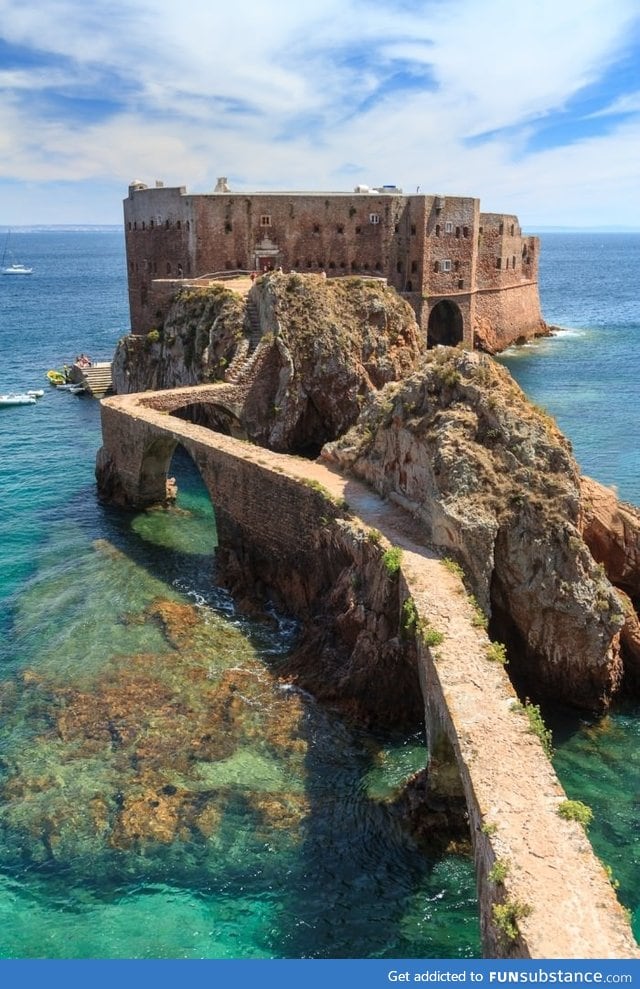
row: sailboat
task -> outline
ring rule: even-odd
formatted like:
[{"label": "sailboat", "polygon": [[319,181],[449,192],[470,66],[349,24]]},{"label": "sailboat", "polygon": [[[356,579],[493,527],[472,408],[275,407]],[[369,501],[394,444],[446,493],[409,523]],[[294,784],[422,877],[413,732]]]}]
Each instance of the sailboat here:
[{"label": "sailboat", "polygon": [[9,230],[6,237],[1,266],[0,270],[3,275],[29,275],[33,273],[33,268],[25,266],[24,264],[13,262],[7,266],[5,266],[5,261],[10,234],[10,230]]}]

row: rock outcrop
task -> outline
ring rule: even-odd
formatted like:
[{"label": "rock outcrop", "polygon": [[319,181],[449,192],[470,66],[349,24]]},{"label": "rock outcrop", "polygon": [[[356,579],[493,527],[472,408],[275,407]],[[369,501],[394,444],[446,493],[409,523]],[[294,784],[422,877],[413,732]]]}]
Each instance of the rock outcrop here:
[{"label": "rock outcrop", "polygon": [[113,359],[112,374],[114,391],[119,394],[192,385],[223,379],[226,369],[233,358],[245,332],[245,302],[240,296],[218,283],[206,288],[188,288],[178,293],[165,322],[154,328],[146,336],[130,334],[119,341]]},{"label": "rock outcrop", "polygon": [[[550,418],[531,404],[506,371],[482,354],[442,348],[427,352],[410,306],[380,280],[272,273],[257,280],[246,300],[220,285],[180,292],[164,324],[144,338],[126,338],[119,346],[113,375],[119,392],[223,380],[234,384],[240,394],[237,433],[270,450],[314,456],[322,449],[324,457],[369,482],[383,495],[408,510],[429,541],[462,564],[470,588],[491,625],[492,634],[509,645],[511,670],[522,692],[538,699],[544,694],[590,709],[605,708],[622,686],[640,683],[640,628],[635,609],[640,598],[640,515],[629,506],[621,506],[610,492],[581,478],[569,444]],[[330,610],[338,616],[329,638],[370,635],[372,653],[383,640],[367,624],[361,609],[347,598],[343,578],[335,572]],[[204,425],[225,431],[203,408],[188,412]],[[300,650],[331,649],[325,633]],[[333,677],[344,691],[355,671]],[[305,674],[304,681],[316,691],[323,687]]]},{"label": "rock outcrop", "polygon": [[163,326],[144,337],[128,336],[118,343],[113,372],[115,391],[125,393],[231,379],[246,390],[242,425],[248,439],[279,451],[318,452],[324,442],[340,435],[356,421],[364,397],[388,382],[402,378],[417,365],[425,348],[412,308],[381,280],[352,278],[330,280],[312,275],[274,273],[258,279],[246,300],[219,285],[180,292]]},{"label": "rock outcrop", "polygon": [[483,355],[443,349],[429,355],[419,372],[370,396],[358,422],[345,436],[324,448],[322,456],[371,483],[383,495],[410,509],[423,533],[444,553],[454,556],[464,568],[468,584],[491,623],[492,633],[510,645],[511,670],[523,689],[538,697],[544,693],[585,708],[605,708],[620,688],[623,674],[619,640],[624,618],[623,608],[602,567],[597,564],[580,534],[580,476],[569,445],[550,418],[532,406],[507,372]]},{"label": "rock outcrop", "polygon": [[640,688],[640,622],[636,611],[640,601],[640,512],[635,506],[619,502],[614,491],[589,478],[583,477],[581,481],[582,507],[580,525],[582,535],[594,558],[604,569],[608,578],[615,586],[624,611],[625,622],[621,632],[620,641],[627,687],[637,693]]}]

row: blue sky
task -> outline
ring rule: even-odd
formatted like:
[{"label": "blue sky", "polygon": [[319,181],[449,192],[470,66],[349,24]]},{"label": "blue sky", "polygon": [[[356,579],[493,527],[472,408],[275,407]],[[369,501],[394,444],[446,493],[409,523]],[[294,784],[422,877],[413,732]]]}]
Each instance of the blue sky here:
[{"label": "blue sky", "polygon": [[637,0],[345,0],[182,0],[0,0],[0,226],[39,223],[119,223],[129,182],[135,178],[151,184],[157,179],[198,192],[212,191],[217,175],[227,175],[232,189],[351,189],[356,183],[400,185],[405,190],[479,196],[484,210],[514,212],[530,230],[542,225],[640,226],[640,5]]}]

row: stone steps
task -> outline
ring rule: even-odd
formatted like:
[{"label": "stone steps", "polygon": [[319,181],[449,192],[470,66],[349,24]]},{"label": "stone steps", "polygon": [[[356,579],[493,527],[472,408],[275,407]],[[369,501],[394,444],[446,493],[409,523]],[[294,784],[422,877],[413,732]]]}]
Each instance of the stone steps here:
[{"label": "stone steps", "polygon": [[91,367],[81,368],[74,366],[74,379],[77,383],[84,384],[87,390],[92,396],[97,397],[103,396],[112,389],[112,366],[111,362],[102,362],[92,365]]},{"label": "stone steps", "polygon": [[234,384],[239,384],[246,379],[255,361],[256,350],[263,335],[258,308],[254,300],[248,297],[246,301],[245,320],[245,329],[249,331],[239,344],[238,349],[225,374],[225,381]]}]

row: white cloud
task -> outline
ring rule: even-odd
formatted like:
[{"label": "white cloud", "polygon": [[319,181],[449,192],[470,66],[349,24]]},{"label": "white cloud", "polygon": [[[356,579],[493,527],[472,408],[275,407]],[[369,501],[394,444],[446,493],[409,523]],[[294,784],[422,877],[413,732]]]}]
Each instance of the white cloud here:
[{"label": "white cloud", "polygon": [[[629,223],[629,203],[623,196],[637,174],[637,128],[633,117],[601,136],[549,151],[526,152],[529,125],[565,106],[580,88],[593,82],[621,56],[638,9],[635,0],[563,0],[520,4],[511,0],[469,0],[391,5],[355,0],[275,0],[267,6],[260,0],[234,4],[201,0],[111,0],[90,5],[78,0],[0,0],[0,33],[10,43],[41,50],[45,44],[49,56],[40,66],[36,60],[0,71],[0,207],[3,179],[13,181],[6,207],[16,212],[14,180],[79,182],[78,201],[90,209],[89,183],[120,191],[113,205],[113,221],[119,221],[119,201],[133,176],[152,182],[155,177],[196,190],[211,188],[217,174],[229,174],[239,187],[342,188],[362,182],[395,181],[409,189],[478,195],[487,209],[503,209],[558,224],[569,213],[587,217],[606,210]],[[114,100],[113,113],[86,120],[57,97]],[[424,89],[384,90],[391,75],[403,66],[408,76],[423,72],[432,80]],[[640,111],[637,93],[612,99],[610,114]],[[496,131],[489,142],[467,146],[467,137]],[[343,178],[346,163],[361,165],[362,173]]]}]

